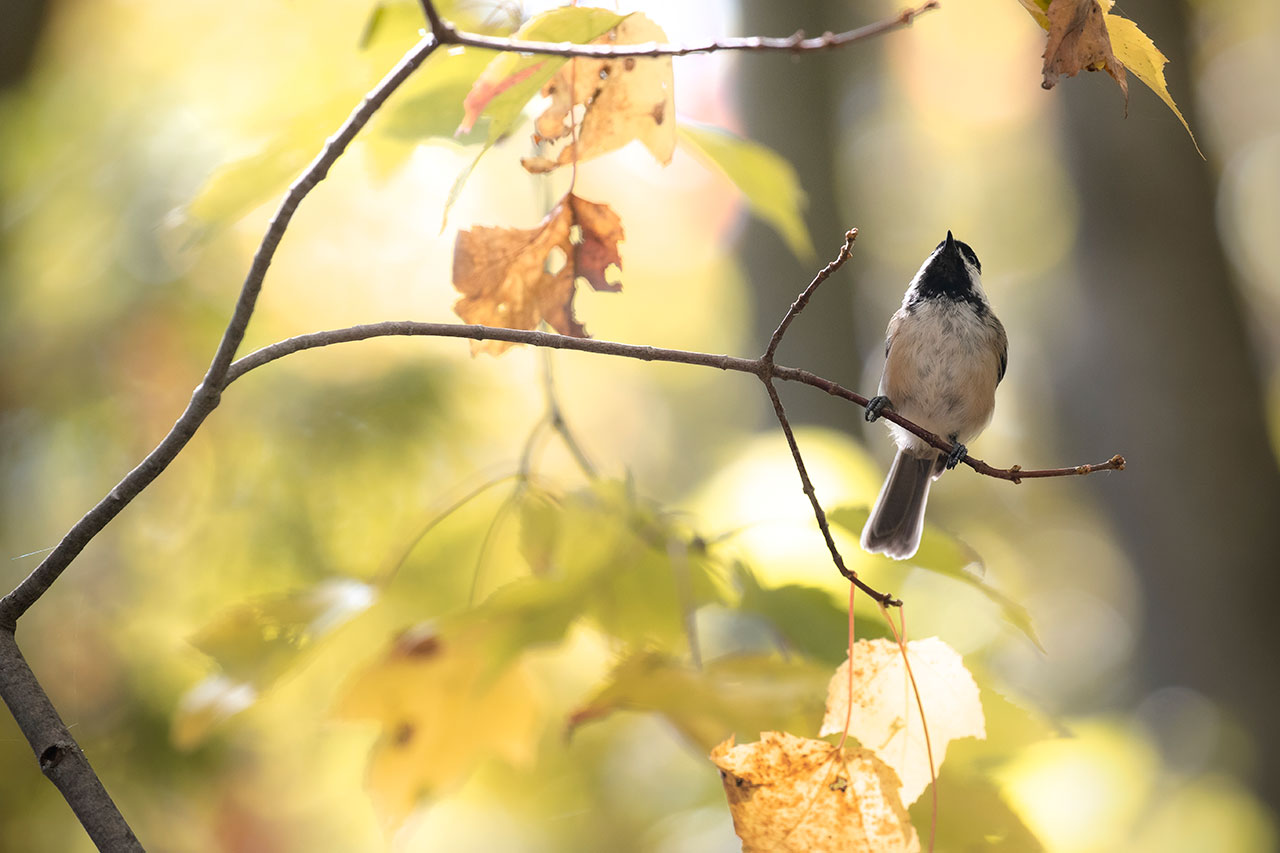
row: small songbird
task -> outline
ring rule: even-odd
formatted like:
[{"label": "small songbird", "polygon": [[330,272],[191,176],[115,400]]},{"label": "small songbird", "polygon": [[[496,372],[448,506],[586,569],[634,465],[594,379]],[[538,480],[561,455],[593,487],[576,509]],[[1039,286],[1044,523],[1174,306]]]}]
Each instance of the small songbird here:
[{"label": "small songbird", "polygon": [[947,455],[895,424],[889,425],[899,449],[861,535],[864,550],[906,560],[916,554],[922,534],[924,513],[931,483],[966,457],[965,443],[976,437],[993,418],[995,390],[1006,372],[1008,337],[992,310],[980,282],[981,264],[969,245],[955,240],[950,232],[927,258],[908,287],[901,307],[892,317],[887,328],[885,365],[878,393],[866,407],[866,420],[875,421],[886,408],[953,443]]}]

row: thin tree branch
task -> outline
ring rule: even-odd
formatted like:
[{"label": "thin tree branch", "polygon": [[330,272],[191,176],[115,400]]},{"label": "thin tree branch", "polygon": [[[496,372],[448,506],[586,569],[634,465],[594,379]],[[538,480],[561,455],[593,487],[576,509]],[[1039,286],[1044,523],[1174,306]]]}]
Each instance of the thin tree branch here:
[{"label": "thin tree branch", "polygon": [[882,593],[869,586],[858,577],[857,573],[847,568],[832,535],[823,509],[808,474],[792,429],[772,379],[762,376],[762,381],[769,395],[775,414],[787,440],[796,467],[801,479],[803,492],[809,500],[819,527],[837,570],[849,581],[883,606],[901,606],[901,601],[886,593]]},{"label": "thin tree branch", "polygon": [[[388,321],[304,334],[274,343],[251,353],[234,362],[228,372],[227,385],[250,371],[291,354],[310,349],[386,336],[412,336],[491,340],[635,359],[694,365],[761,376],[767,369],[763,358],[748,358],[630,344],[587,338],[579,338],[544,332],[473,325],[406,321]],[[1102,471],[1124,469],[1125,459],[1118,455],[1102,463],[1050,469],[1024,469],[1018,465],[1000,469],[970,455],[962,460],[978,473],[1015,483],[1025,479],[1091,474]],[[867,398],[836,383],[805,370],[774,364],[768,371],[774,379],[805,384],[866,408]],[[896,423],[941,450],[949,451],[953,444],[886,408],[880,418]]]},{"label": "thin tree branch", "polygon": [[494,50],[565,57],[603,58],[681,56],[692,54],[725,51],[783,52],[798,53],[835,49],[909,26],[916,17],[940,6],[937,0],[931,0],[917,7],[905,9],[895,17],[841,33],[828,33],[808,39],[799,31],[789,37],[752,37],[709,40],[681,45],[668,45],[653,43],[634,45],[589,45],[528,41],[458,31],[450,23],[442,20],[430,0],[421,1],[434,34],[442,44],[461,45]]},{"label": "thin tree branch", "polygon": [[836,258],[825,266],[791,305],[771,337],[762,359],[772,363],[777,348],[794,318],[806,307],[813,293],[825,281],[849,259],[858,233],[858,228],[851,228],[845,235],[845,242]]},{"label": "thin tree branch", "polygon": [[58,788],[95,845],[102,851],[139,851],[143,848],[65,725],[19,649],[12,628],[4,627],[0,629],[0,694],[32,748],[42,772]]},{"label": "thin tree branch", "polygon": [[233,312],[204,380],[196,389],[184,412],[161,442],[94,507],[77,522],[43,561],[11,592],[0,600],[0,627],[14,628],[17,619],[35,603],[90,541],[169,465],[219,403],[232,359],[242,341],[269,265],[299,203],[320,183],[357,134],[388,98],[440,44],[430,35],[413,47],[374,89],[369,92],[302,175],[289,188],[258,247]]}]

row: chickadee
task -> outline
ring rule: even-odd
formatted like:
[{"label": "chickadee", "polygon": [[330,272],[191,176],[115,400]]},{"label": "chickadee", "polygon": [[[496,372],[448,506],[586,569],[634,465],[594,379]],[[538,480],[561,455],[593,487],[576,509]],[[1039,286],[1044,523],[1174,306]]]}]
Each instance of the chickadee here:
[{"label": "chickadee", "polygon": [[976,437],[992,419],[996,387],[1006,373],[1008,341],[1003,326],[993,314],[980,282],[981,264],[969,245],[955,240],[950,232],[927,258],[908,287],[901,307],[887,325],[886,360],[878,394],[866,407],[866,420],[873,423],[886,407],[954,444],[949,454],[945,454],[895,424],[888,425],[899,449],[862,533],[861,544],[866,551],[905,560],[916,554],[921,538],[925,508],[931,483],[966,457],[965,443]]}]

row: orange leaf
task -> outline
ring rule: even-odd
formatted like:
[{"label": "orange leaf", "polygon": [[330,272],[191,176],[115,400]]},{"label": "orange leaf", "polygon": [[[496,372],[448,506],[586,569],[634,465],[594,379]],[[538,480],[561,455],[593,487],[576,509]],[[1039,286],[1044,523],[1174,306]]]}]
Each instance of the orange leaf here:
[{"label": "orange leaf", "polygon": [[804,739],[784,732],[762,732],[760,742],[735,747],[733,737],[714,748],[710,757],[719,769],[737,834],[743,842],[743,853],[810,853],[912,853],[920,850],[919,840],[898,794],[899,783],[895,773],[868,749],[841,749],[824,741]]},{"label": "orange leaf", "polygon": [[1043,88],[1053,88],[1060,76],[1074,76],[1081,70],[1104,70],[1115,79],[1124,94],[1127,105],[1127,77],[1125,67],[1114,55],[1104,13],[1097,0],[1052,0],[1047,10],[1049,26],[1047,46],[1044,55]]},{"label": "orange leaf", "polygon": [[[622,266],[617,244],[625,238],[621,221],[607,205],[592,203],[569,193],[535,229],[516,229],[479,226],[459,233],[455,246],[452,283],[462,295],[453,308],[465,322],[505,328],[533,330],[543,321],[560,334],[587,338],[587,331],[574,315],[573,304],[577,277],[584,277],[595,290],[618,291],[621,285],[606,278],[610,265]],[[511,344],[491,341],[473,343],[473,352],[502,353]]]}]

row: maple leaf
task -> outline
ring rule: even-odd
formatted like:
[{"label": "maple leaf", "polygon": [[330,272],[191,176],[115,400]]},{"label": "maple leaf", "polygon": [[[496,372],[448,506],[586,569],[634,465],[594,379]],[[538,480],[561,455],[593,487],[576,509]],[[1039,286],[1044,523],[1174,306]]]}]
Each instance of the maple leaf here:
[{"label": "maple leaf", "polygon": [[743,853],[796,853],[812,851],[827,853],[912,853],[920,850],[919,839],[897,793],[899,782],[893,770],[866,748],[842,749],[824,741],[804,739],[784,732],[762,732],[760,742],[735,746],[732,736],[711,751],[711,759],[720,770],[736,831],[743,844]]},{"label": "maple leaf", "polygon": [[[561,148],[555,157],[526,157],[521,162],[531,173],[542,173],[570,163],[586,161],[622,147],[638,138],[663,166],[670,162],[677,142],[671,57],[594,59],[578,58],[565,64],[544,86],[541,94],[551,98],[551,103],[535,121],[536,138],[543,141],[558,141],[575,135],[574,107],[583,106],[583,115],[576,127],[576,139]],[[607,44],[665,43],[666,32],[639,12],[629,16],[595,42]]]},{"label": "maple leaf", "polygon": [[[607,270],[612,265],[622,268],[618,245],[625,237],[620,219],[608,206],[587,201],[569,193],[533,230],[479,226],[458,233],[453,264],[453,285],[462,295],[453,308],[465,322],[505,328],[532,330],[543,321],[560,334],[587,338],[586,328],[574,317],[573,302],[577,278],[583,276],[596,291],[618,291],[622,284],[608,281]],[[503,341],[473,342],[473,353],[485,351],[498,355],[512,345]]]},{"label": "maple leaf", "polygon": [[1051,89],[1062,75],[1072,77],[1082,70],[1104,70],[1115,79],[1124,94],[1127,105],[1128,91],[1125,67],[1116,58],[1113,52],[1104,12],[1097,0],[1051,0],[1046,12],[1049,25],[1047,46],[1043,56],[1043,88]]},{"label": "maple leaf", "polygon": [[985,738],[985,723],[978,688],[958,653],[935,637],[907,643],[907,652],[927,722],[930,741],[937,766],[931,772],[923,725],[899,646],[891,640],[860,640],[854,645],[852,711],[850,715],[848,660],[840,666],[829,683],[827,708],[820,735],[841,732],[849,719],[849,733],[896,771],[902,782],[901,795],[908,805],[923,792],[942,763],[949,741],[965,737]]},{"label": "maple leaf", "polygon": [[533,761],[541,722],[541,708],[535,698],[531,679],[519,664],[492,674],[484,645],[474,630],[442,634],[425,625],[401,633],[384,657],[357,674],[346,687],[336,712],[339,718],[380,722],[382,732],[370,755],[366,784],[384,826],[393,829],[427,796],[462,782],[475,766],[486,757],[497,756],[513,764],[528,765]]}]

